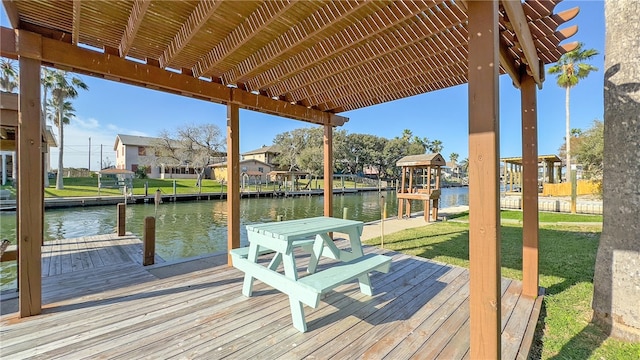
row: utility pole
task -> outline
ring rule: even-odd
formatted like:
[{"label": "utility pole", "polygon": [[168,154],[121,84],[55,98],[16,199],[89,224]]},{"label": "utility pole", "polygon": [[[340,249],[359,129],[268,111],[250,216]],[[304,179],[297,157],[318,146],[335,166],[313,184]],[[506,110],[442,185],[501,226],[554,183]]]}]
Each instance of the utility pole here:
[{"label": "utility pole", "polygon": [[100,169],[98,170],[102,170],[104,168],[103,163],[103,144],[101,144],[100,147]]},{"label": "utility pole", "polygon": [[91,154],[91,137],[89,137],[89,149],[88,164],[88,168],[90,174]]}]

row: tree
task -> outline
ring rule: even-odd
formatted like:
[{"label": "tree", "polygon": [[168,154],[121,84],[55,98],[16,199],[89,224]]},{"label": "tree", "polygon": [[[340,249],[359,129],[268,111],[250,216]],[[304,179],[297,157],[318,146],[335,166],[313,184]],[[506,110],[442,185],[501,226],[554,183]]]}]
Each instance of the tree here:
[{"label": "tree", "polygon": [[203,125],[190,125],[184,126],[178,129],[179,140],[186,152],[187,158],[191,165],[196,171],[198,175],[196,183],[196,186],[201,186],[201,182],[203,178],[205,169],[212,161],[212,159],[219,155],[225,148],[225,140],[219,127],[213,124],[205,124]]},{"label": "tree", "polygon": [[431,144],[431,151],[434,153],[440,153],[444,148],[444,147],[441,141],[436,139],[437,140],[433,140]]},{"label": "tree", "polygon": [[[457,161],[459,157],[459,154],[454,152],[452,153],[451,153],[449,157],[451,162],[452,162],[454,167],[457,165]],[[460,175],[459,171],[456,171],[459,179]]]},{"label": "tree", "polygon": [[2,58],[0,61],[0,72],[1,70],[0,79],[0,90],[7,92],[14,92],[18,87],[18,72],[14,65],[14,61],[9,59]]},{"label": "tree", "polygon": [[640,88],[640,64],[637,57],[637,41],[640,37],[640,21],[626,21],[630,14],[640,14],[640,2],[633,0],[605,0],[605,60],[604,93],[604,133],[603,210],[604,220],[596,260],[594,277],[593,320],[612,336],[633,341],[640,341],[640,278],[637,273],[640,262],[640,223],[637,216],[640,205],[640,167],[638,163],[638,140],[640,136],[640,102],[638,95]]},{"label": "tree", "polygon": [[78,77],[72,77],[65,71],[55,71],[53,75],[51,91],[52,98],[50,103],[54,113],[56,113],[54,122],[58,128],[59,140],[59,147],[58,170],[57,176],[56,189],[60,190],[64,188],[63,181],[63,169],[64,131],[65,119],[69,120],[73,117],[66,116],[65,113],[69,108],[74,109],[68,100],[77,98],[79,89],[88,90],[88,86]]},{"label": "tree", "polygon": [[55,77],[55,71],[48,69],[43,67],[41,76],[42,92],[42,107],[41,114],[42,118],[46,120],[51,117],[48,116],[48,108],[47,110],[48,102],[48,96],[50,92],[54,85]]},{"label": "tree", "polygon": [[580,133],[580,141],[576,149],[576,159],[579,164],[582,164],[585,176],[587,179],[598,180],[602,180],[604,143],[604,124],[602,121],[594,120],[592,127],[585,131]]},{"label": "tree", "polygon": [[[598,55],[598,51],[594,49],[583,49],[584,44],[580,42],[575,49],[562,55],[557,64],[548,68],[548,74],[557,75],[557,85],[566,90],[565,105],[566,127],[565,145],[566,149],[566,164],[567,174],[569,174],[571,169],[570,165],[571,161],[570,106],[570,89],[578,84],[580,80],[585,78],[593,71],[597,71],[597,68],[584,62]],[[571,177],[566,175],[569,182]]]},{"label": "tree", "polygon": [[[48,120],[52,122],[59,130],[60,138],[60,152],[62,152],[62,146],[63,142],[62,137],[62,130],[63,126],[69,124],[74,117],[75,119],[75,109],[70,101],[64,101],[61,106],[52,99],[48,100],[47,108]],[[63,175],[62,158],[63,157],[59,156],[59,163],[58,167],[56,188],[63,187],[62,180]]]},{"label": "tree", "polygon": [[205,124],[203,125],[186,125],[179,128],[173,133],[166,130],[161,131],[159,137],[153,141],[149,149],[154,155],[153,160],[154,164],[162,166],[184,166],[191,167],[195,170],[197,175],[196,186],[200,186],[206,167],[212,163],[215,158],[219,156],[225,149],[225,140],[219,127],[214,124]]}]

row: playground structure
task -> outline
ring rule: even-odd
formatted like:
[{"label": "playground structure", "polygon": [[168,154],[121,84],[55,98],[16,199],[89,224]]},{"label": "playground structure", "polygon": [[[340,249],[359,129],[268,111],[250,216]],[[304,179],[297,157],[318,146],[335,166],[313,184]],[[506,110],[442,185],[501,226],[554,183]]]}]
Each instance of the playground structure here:
[{"label": "playground structure", "polygon": [[[396,166],[402,167],[401,172],[401,181],[398,191],[398,218],[401,219],[405,216],[410,218],[411,212],[411,200],[420,200],[424,202],[424,218],[427,222],[437,220],[438,212],[438,204],[441,192],[440,187],[441,167],[446,165],[446,161],[439,153],[434,154],[426,154],[406,156],[397,161]],[[414,174],[415,176],[415,185],[414,182]]]}]

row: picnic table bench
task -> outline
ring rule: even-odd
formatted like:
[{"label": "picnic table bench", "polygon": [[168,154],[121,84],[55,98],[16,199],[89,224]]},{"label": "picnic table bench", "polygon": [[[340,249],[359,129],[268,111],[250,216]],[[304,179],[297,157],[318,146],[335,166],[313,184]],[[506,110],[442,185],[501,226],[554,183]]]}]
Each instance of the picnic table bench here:
[{"label": "picnic table bench", "polygon": [[[242,293],[246,296],[252,296],[253,280],[257,279],[288,295],[291,309],[293,326],[303,333],[307,330],[304,315],[303,304],[316,308],[319,304],[321,295],[347,282],[358,279],[361,292],[371,296],[373,293],[368,274],[373,271],[389,272],[391,257],[374,254],[363,255],[360,237],[363,226],[363,222],[326,217],[316,217],[305,219],[250,225],[246,226],[249,243],[249,247],[230,250],[233,266],[245,273]],[[294,253],[295,248],[301,248],[311,253],[307,272],[310,274],[299,278]],[[348,235],[351,247],[351,252],[337,248],[329,234],[333,232],[340,232]],[[342,262],[316,273],[318,263],[322,255]],[[258,255],[273,252],[273,258],[267,267],[258,263]],[[284,275],[276,271],[281,263],[284,268]]]}]

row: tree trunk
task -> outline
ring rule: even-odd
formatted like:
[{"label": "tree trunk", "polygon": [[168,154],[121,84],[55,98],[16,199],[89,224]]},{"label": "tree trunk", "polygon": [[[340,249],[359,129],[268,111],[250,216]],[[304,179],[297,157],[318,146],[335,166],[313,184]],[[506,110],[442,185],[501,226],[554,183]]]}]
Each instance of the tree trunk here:
[{"label": "tree trunk", "polygon": [[637,57],[629,55],[636,53],[640,34],[640,3],[636,0],[605,0],[606,33],[604,91],[604,176],[603,181],[604,193],[604,223],[596,260],[594,279],[593,320],[614,337],[640,342],[640,277],[637,272],[640,267],[640,223],[638,213],[640,206],[640,168],[638,160],[640,145],[640,64]]},{"label": "tree trunk", "polygon": [[567,182],[571,183],[571,176],[570,178],[571,171],[570,162],[571,164],[570,145],[570,141],[571,137],[570,130],[570,87],[567,87],[566,90],[565,106],[566,120],[566,142],[565,146],[566,156],[566,170]]},{"label": "tree trunk", "polygon": [[58,128],[59,132],[59,150],[58,165],[58,169],[56,185],[56,190],[60,190],[64,189],[63,178],[63,174],[64,170],[63,165],[63,148],[64,144],[63,127],[64,125],[62,121],[62,116],[63,115],[59,114],[59,124]]}]

